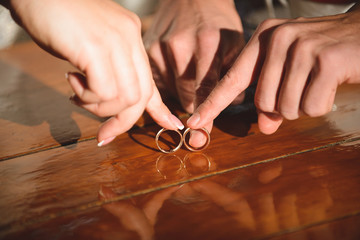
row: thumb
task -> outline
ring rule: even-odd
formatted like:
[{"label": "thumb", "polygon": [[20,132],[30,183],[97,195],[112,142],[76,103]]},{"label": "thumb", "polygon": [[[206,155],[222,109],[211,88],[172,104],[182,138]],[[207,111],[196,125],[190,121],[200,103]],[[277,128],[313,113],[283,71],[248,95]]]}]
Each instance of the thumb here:
[{"label": "thumb", "polygon": [[276,113],[271,113],[259,112],[258,115],[258,124],[259,130],[263,133],[268,135],[272,134],[277,131],[277,130],[283,121],[283,117],[280,115]]},{"label": "thumb", "polygon": [[[195,129],[190,132],[189,144],[193,147],[198,148],[200,148],[205,145],[208,137],[206,134],[201,131],[199,131]],[[208,130],[209,134],[210,133],[213,126],[213,122],[211,122],[204,125],[204,128]],[[183,140],[186,141],[186,139]]]}]

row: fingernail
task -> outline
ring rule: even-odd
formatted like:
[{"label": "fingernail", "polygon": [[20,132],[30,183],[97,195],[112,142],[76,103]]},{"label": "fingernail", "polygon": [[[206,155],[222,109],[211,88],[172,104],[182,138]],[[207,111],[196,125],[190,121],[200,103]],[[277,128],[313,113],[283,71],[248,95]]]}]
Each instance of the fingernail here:
[{"label": "fingernail", "polygon": [[171,120],[174,125],[180,130],[184,129],[184,125],[183,124],[175,115],[171,114],[170,117]]},{"label": "fingernail", "polygon": [[112,137],[108,138],[99,142],[97,145],[99,146],[97,147],[101,147],[109,143],[115,139],[115,137]]},{"label": "fingernail", "polygon": [[200,121],[200,114],[196,112],[196,113],[193,114],[187,121],[187,125],[191,126],[193,128],[197,127],[196,126]]},{"label": "fingernail", "polygon": [[69,77],[69,73],[67,73],[69,72],[65,73],[65,77],[68,81]]},{"label": "fingernail", "polygon": [[334,111],[332,112],[337,111],[337,106],[338,105],[334,104],[333,103],[331,111]]}]

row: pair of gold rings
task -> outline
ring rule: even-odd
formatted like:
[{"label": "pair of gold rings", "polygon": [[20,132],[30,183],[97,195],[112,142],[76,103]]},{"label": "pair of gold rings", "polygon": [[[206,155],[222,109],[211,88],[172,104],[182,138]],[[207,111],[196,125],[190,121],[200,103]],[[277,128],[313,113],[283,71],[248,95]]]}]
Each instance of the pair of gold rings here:
[{"label": "pair of gold rings", "polygon": [[[186,129],[183,134],[178,130],[172,130],[164,128],[162,128],[157,134],[155,138],[155,141],[158,148],[161,152],[166,153],[172,153],[180,149],[183,144],[185,145],[185,147],[191,151],[195,152],[205,150],[203,149],[207,148],[210,143],[210,135],[207,129],[203,128],[197,129],[194,131],[199,131],[203,132],[206,136],[207,137],[206,141],[204,145],[198,148],[195,148],[191,146],[186,142],[186,138],[187,134],[192,130],[189,128]],[[166,131],[173,131],[177,133],[180,137],[180,140],[178,144],[175,148],[168,150],[163,149],[160,145],[159,142],[160,135]]]}]

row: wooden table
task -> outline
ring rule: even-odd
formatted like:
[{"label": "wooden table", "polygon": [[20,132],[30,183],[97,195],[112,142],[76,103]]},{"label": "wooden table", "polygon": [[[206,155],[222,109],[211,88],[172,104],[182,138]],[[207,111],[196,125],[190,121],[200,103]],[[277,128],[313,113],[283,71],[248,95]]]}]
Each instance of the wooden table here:
[{"label": "wooden table", "polygon": [[[31,42],[0,51],[0,210],[0,239],[274,239],[360,239],[360,85],[343,86],[339,89],[336,99],[336,110],[323,117],[315,118],[304,117],[295,121],[286,121],[275,135],[265,136],[259,132],[252,112],[225,113],[217,119],[211,135],[211,145],[202,153],[193,153],[183,148],[174,155],[165,155],[157,150],[153,137],[160,128],[154,124],[137,127],[120,136],[108,146],[98,148],[95,139],[97,129],[102,120],[74,106],[68,101],[71,91],[63,74],[72,68],[69,64],[50,56]],[[185,121],[187,116],[177,109],[173,109]]]}]

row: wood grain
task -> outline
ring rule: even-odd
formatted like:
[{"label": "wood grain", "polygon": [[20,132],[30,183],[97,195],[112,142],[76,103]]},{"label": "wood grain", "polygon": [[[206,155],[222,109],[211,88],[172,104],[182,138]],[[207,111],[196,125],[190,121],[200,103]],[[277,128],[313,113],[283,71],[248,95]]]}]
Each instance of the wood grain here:
[{"label": "wood grain", "polygon": [[[192,153],[184,148],[171,155],[160,153],[156,147],[154,137],[160,128],[145,115],[137,122],[138,127],[116,138],[114,142],[99,149],[95,138],[98,127],[102,120],[70,104],[67,98],[72,94],[63,74],[73,68],[65,62],[50,56],[32,43],[25,43],[0,52],[0,132],[2,136],[0,140],[0,239],[140,239],[150,239],[149,236],[158,239],[258,239],[271,238],[286,239],[329,236],[329,239],[337,239],[345,229],[348,233],[345,239],[357,239],[360,208],[359,178],[360,150],[360,85],[345,85],[340,87],[336,97],[336,108],[324,117],[314,118],[303,117],[294,121],[285,121],[276,134],[265,136],[258,131],[254,109],[239,106],[229,108],[216,119],[212,133],[210,146],[202,153]],[[165,98],[166,103],[185,122],[187,116],[173,100]]]},{"label": "wood grain", "polygon": [[37,222],[26,230],[9,235],[7,239],[14,239],[24,236],[33,236],[28,239],[47,239],[51,238],[66,239],[110,239],[114,238],[127,239],[191,239],[263,239],[271,237],[279,237],[279,239],[295,239],[291,236],[300,236],[300,239],[307,239],[310,235],[314,239],[338,239],[341,229],[348,229],[348,239],[353,239],[360,234],[360,230],[356,227],[360,217],[360,192],[355,190],[360,188],[359,161],[360,140],[349,144],[336,146],[246,167],[241,169],[162,189],[121,200],[112,201],[122,195],[116,187],[100,185],[96,192],[102,192],[99,196],[99,205],[78,210],[74,212]]},{"label": "wood grain", "polygon": [[2,137],[0,140],[0,159],[5,159],[13,156],[25,154],[29,152],[34,152],[51,147],[65,145],[76,142],[82,139],[93,138],[96,134],[101,119],[71,104],[68,98],[73,94],[65,78],[65,73],[73,69],[69,64],[49,55],[39,48],[33,43],[25,43],[0,51],[0,77],[1,81],[0,100],[0,130]]}]

